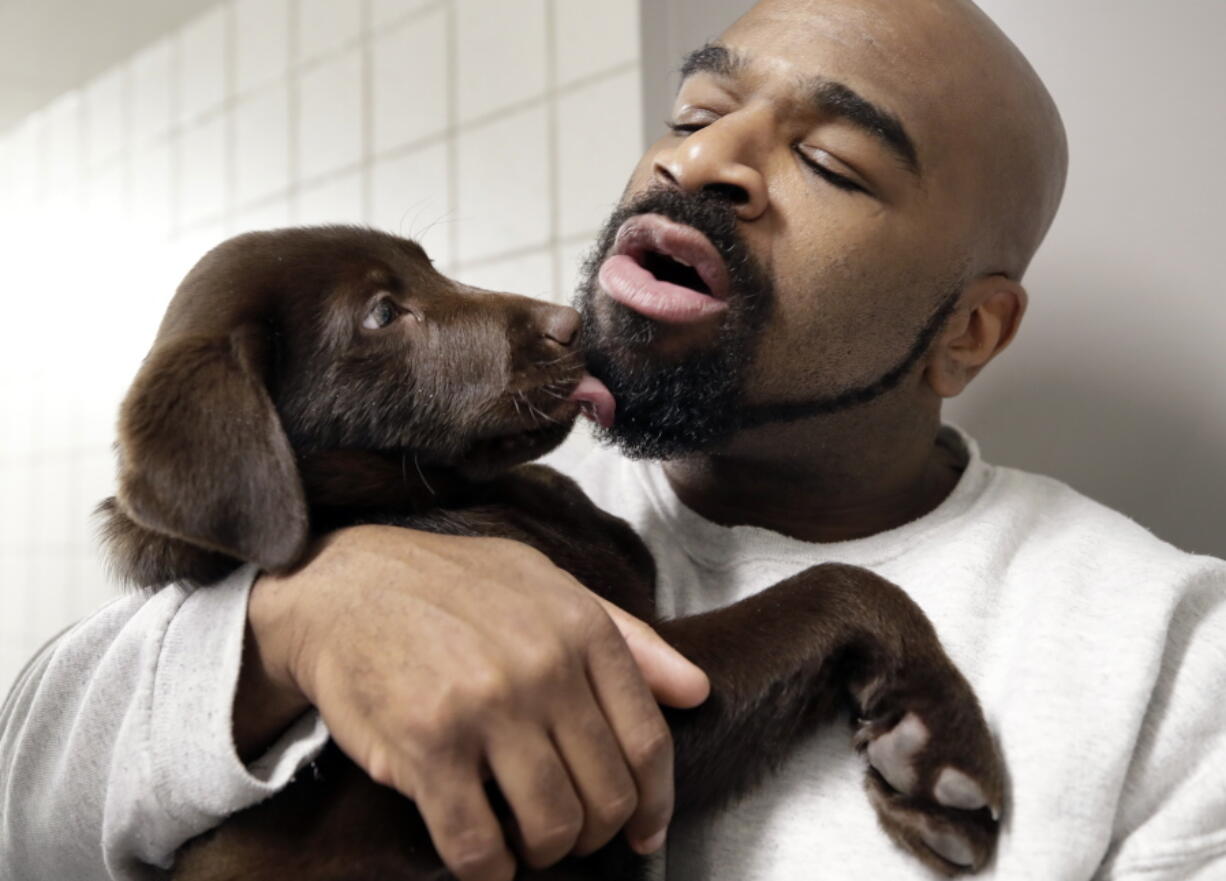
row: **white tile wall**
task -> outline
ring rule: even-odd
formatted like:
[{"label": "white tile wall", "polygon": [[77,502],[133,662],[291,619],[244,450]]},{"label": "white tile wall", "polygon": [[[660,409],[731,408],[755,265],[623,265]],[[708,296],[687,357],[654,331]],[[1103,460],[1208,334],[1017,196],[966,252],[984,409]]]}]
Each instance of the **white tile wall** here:
[{"label": "white tile wall", "polygon": [[[180,277],[205,250],[227,235],[250,229],[329,221],[367,223],[420,238],[441,266],[472,284],[570,301],[578,261],[638,157],[637,0],[221,0],[205,14],[0,135],[0,234],[10,281],[0,333],[0,571],[0,693],[44,640],[114,595],[93,540],[90,511],[113,485],[112,441],[115,411]],[[47,358],[48,322],[56,325],[55,342],[73,358]]]},{"label": "white tile wall", "polygon": [[306,179],[359,163],[363,153],[363,122],[362,56],[360,50],[355,48],[304,73],[299,81],[300,100],[297,135],[299,172]]},{"label": "white tile wall", "polygon": [[290,203],[286,198],[280,197],[253,205],[244,206],[231,216],[228,225],[228,232],[232,234],[253,230],[272,229],[290,225],[294,222]]},{"label": "white tile wall", "polygon": [[152,237],[166,235],[171,227],[172,161],[171,142],[159,141],[129,153],[127,159],[129,170],[129,185],[128,200],[131,224],[137,233]]},{"label": "white tile wall", "polygon": [[96,168],[115,158],[124,145],[125,101],[125,72],[123,68],[117,68],[96,79],[85,91],[85,102],[87,110],[85,141],[88,150],[87,165],[91,168]]},{"label": "white tile wall", "polygon": [[235,90],[242,94],[274,81],[284,82],[289,62],[289,38],[290,0],[238,0],[235,4]]},{"label": "white tile wall", "polygon": [[226,205],[227,169],[227,117],[218,115],[182,131],[178,141],[178,159],[177,188],[175,194],[176,222],[181,228],[220,218]]},{"label": "white tile wall", "polygon": [[273,194],[286,190],[290,182],[289,143],[290,97],[288,83],[281,81],[249,95],[240,101],[234,111],[235,135],[235,196],[240,206],[244,206]]},{"label": "white tile wall", "polygon": [[440,5],[419,16],[415,16],[376,38],[373,44],[373,123],[374,151],[382,153],[443,132],[450,125],[448,92],[445,86],[448,60],[447,26],[448,10]]},{"label": "white tile wall", "polygon": [[438,266],[450,266],[453,262],[451,244],[454,219],[450,204],[449,170],[450,164],[448,144],[442,142],[393,158],[376,160],[372,170],[372,213],[369,219],[373,225],[397,234],[415,238],[427,248]]},{"label": "white tile wall", "polygon": [[309,61],[340,48],[358,37],[362,27],[362,3],[350,0],[298,0],[298,52],[300,60]]},{"label": "white tile wall", "polygon": [[552,255],[547,251],[538,251],[462,269],[457,273],[457,277],[466,284],[494,291],[507,291],[543,299],[558,301],[554,288]]},{"label": "white tile wall", "polygon": [[622,164],[629,169],[640,153],[640,125],[631,126],[611,124],[609,120],[626,120],[639,110],[640,75],[636,66],[613,76],[597,80],[563,95],[558,104],[559,121],[557,170],[559,183],[558,214],[559,233],[563,236],[572,236],[590,229],[594,218],[604,218],[617,203],[626,183],[626,175],[592,175],[591,168],[615,167]]},{"label": "white tile wall", "polygon": [[373,0],[372,9],[372,17],[373,25],[376,30],[388,27],[408,15],[428,6],[439,6],[444,5],[435,0]]},{"label": "white tile wall", "polygon": [[612,67],[635,62],[639,54],[639,19],[637,6],[628,3],[582,2],[559,2],[554,5],[556,37],[554,47],[557,69],[558,84],[565,86],[577,79],[598,74]]},{"label": "white tile wall", "polygon": [[462,262],[471,262],[507,252],[545,245],[550,237],[551,206],[548,199],[550,174],[549,137],[546,107],[539,105],[462,131],[458,138],[458,200],[456,217],[458,228],[458,259]]},{"label": "white tile wall", "polygon": [[230,10],[229,4],[222,4],[181,28],[178,41],[178,62],[175,66],[177,89],[177,118],[180,123],[188,122],[218,107],[226,96],[226,66],[228,46],[227,16]]},{"label": "white tile wall", "polygon": [[132,108],[130,138],[132,142],[144,141],[165,134],[170,127],[172,116],[172,62],[175,46],[173,41],[165,40],[154,44],[137,54],[130,63],[128,71]]},{"label": "white tile wall", "polygon": [[295,222],[302,225],[322,224],[331,222],[340,223],[360,223],[365,220],[363,206],[363,174],[359,171],[352,171],[303,188],[299,192]]},{"label": "white tile wall", "polygon": [[546,0],[455,0],[457,13],[458,110],[460,121],[468,121],[512,104],[540,96],[546,91],[548,75],[547,63]]}]

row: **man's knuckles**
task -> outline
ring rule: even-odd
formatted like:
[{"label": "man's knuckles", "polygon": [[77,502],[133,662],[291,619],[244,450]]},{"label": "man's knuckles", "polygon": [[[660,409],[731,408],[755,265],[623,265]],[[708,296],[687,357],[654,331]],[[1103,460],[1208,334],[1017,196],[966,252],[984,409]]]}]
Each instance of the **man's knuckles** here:
[{"label": "man's knuckles", "polygon": [[579,837],[583,826],[583,812],[576,802],[574,808],[567,817],[555,819],[552,825],[541,823],[533,824],[533,829],[526,828],[521,819],[521,834],[523,842],[523,858],[528,865],[536,869],[542,869],[554,864],[570,853]]},{"label": "man's knuckles", "polygon": [[445,829],[434,843],[445,863],[461,881],[509,881],[514,873],[514,864],[506,850],[503,837],[498,827],[474,828],[470,827],[452,834]]},{"label": "man's knuckles", "polygon": [[606,843],[633,815],[638,805],[638,793],[632,787],[621,791],[612,793],[599,799],[589,808],[587,818],[587,831],[582,842],[590,851]]},{"label": "man's knuckles", "polygon": [[662,719],[642,723],[622,744],[627,760],[631,767],[645,771],[653,771],[671,763],[673,751],[673,744],[670,731]]}]

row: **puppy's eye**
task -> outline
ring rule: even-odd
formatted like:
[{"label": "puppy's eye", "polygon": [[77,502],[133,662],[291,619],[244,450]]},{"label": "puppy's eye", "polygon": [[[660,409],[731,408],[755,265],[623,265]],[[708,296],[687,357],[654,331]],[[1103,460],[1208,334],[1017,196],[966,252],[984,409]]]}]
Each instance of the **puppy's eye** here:
[{"label": "puppy's eye", "polygon": [[391,301],[385,297],[380,297],[373,303],[362,324],[365,329],[372,330],[377,330],[385,327],[392,323],[401,313]]}]

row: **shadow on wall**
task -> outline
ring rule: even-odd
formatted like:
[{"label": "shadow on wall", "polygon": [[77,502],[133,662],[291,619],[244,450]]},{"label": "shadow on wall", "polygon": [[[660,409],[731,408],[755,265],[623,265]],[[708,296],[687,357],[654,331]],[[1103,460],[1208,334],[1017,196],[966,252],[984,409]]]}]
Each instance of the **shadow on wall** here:
[{"label": "shadow on wall", "polygon": [[[988,461],[1050,475],[1141,523],[1160,537],[1188,551],[1226,558],[1226,401],[1218,351],[1199,347],[1180,332],[1188,315],[1204,314],[1177,308],[1179,297],[1159,284],[1104,278],[1078,283],[1067,275],[1064,283],[1046,281],[1032,298],[1031,311],[1014,349],[986,371],[964,396],[947,408],[947,418],[969,431],[979,442]],[[1165,304],[1149,325],[1141,326],[1138,311],[1094,311],[1093,306],[1111,298],[1120,302]]]}]

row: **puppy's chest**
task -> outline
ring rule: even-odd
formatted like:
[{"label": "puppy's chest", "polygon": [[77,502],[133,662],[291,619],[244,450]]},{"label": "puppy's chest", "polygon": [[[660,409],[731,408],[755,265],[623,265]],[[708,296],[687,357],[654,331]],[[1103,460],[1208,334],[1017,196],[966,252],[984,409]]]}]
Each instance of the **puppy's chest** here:
[{"label": "puppy's chest", "polygon": [[651,617],[655,569],[648,549],[625,522],[597,508],[574,482],[542,466],[524,466],[489,482],[448,488],[433,505],[393,505],[370,508],[318,508],[311,511],[314,531],[325,532],[347,526],[377,523],[448,535],[512,539],[537,549],[595,593],[642,617]]}]

